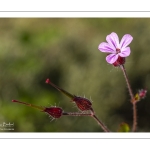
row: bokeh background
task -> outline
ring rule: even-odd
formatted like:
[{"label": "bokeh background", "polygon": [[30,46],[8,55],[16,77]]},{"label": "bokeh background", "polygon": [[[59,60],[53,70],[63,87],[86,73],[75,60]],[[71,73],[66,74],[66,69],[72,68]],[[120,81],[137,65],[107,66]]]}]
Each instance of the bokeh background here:
[{"label": "bokeh background", "polygon": [[91,98],[93,102],[93,107],[97,115],[107,126],[112,132],[117,132],[119,125],[123,122],[127,122],[132,128],[132,106],[130,102],[130,98],[126,84],[121,70],[110,65],[105,60],[106,54],[99,51],[98,46],[101,42],[106,41],[106,36],[112,32],[116,32],[121,40],[124,34],[130,34],[134,37],[130,46],[131,50],[131,54],[126,60],[125,65],[134,94],[141,88],[145,88],[148,90],[146,98],[142,100],[137,104],[138,123],[138,132],[150,132],[150,84],[150,18],[1,18],[0,21],[0,124],[5,123],[15,123],[14,132],[104,132],[92,117],[76,117],[64,116],[59,119],[51,121],[48,115],[37,110],[17,103],[12,103],[11,100],[14,99],[42,106],[59,106],[68,112],[79,111],[70,101],[70,99],[49,85],[45,84],[46,78],[49,78],[57,85],[71,93],[80,96],[84,96],[89,99]]}]

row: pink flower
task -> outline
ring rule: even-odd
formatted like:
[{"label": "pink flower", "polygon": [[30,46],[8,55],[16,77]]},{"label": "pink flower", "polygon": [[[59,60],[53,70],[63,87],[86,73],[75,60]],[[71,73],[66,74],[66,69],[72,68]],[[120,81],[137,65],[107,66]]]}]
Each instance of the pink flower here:
[{"label": "pink flower", "polygon": [[98,49],[102,52],[104,52],[110,54],[106,57],[106,61],[111,64],[115,63],[118,59],[119,57],[124,58],[130,55],[130,47],[127,47],[131,42],[133,39],[133,37],[129,34],[125,34],[122,38],[120,43],[119,44],[119,39],[117,34],[113,32],[111,34],[106,37],[106,41],[109,43],[103,42],[99,44]]}]

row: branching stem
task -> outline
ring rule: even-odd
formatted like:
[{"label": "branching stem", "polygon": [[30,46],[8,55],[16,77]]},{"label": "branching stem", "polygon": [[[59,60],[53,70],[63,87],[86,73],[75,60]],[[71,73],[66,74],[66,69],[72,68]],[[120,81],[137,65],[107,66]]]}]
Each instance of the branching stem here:
[{"label": "branching stem", "polygon": [[131,101],[133,105],[133,124],[132,131],[135,132],[136,131],[137,121],[137,114],[136,105],[136,101],[134,97],[134,95],[131,88],[127,74],[125,69],[124,65],[121,65],[120,68],[122,69],[126,82],[129,92],[131,99]]},{"label": "branching stem", "polygon": [[87,113],[73,112],[63,112],[63,115],[68,116],[90,116],[96,120],[97,122],[105,132],[110,132],[110,130],[101,122],[93,112],[92,110],[91,113]]}]

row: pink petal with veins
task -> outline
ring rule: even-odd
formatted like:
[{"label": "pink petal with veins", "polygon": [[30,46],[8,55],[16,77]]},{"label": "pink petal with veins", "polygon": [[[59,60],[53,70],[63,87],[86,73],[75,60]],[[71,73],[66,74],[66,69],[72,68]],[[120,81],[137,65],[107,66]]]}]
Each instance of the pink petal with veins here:
[{"label": "pink petal with veins", "polygon": [[120,47],[121,49],[126,47],[130,44],[133,39],[133,38],[130,34],[126,34],[126,36],[125,34],[121,40],[120,45]]},{"label": "pink petal with veins", "polygon": [[111,47],[113,47],[113,49],[119,48],[120,50],[119,40],[118,35],[116,33],[112,32],[111,34],[106,37],[106,41],[108,42]]},{"label": "pink petal with veins", "polygon": [[106,57],[106,61],[111,64],[113,64],[118,58],[118,54],[111,54]]},{"label": "pink petal with veins", "polygon": [[110,53],[115,53],[116,51],[117,50],[112,48],[114,47],[111,47],[108,43],[104,42],[102,42],[98,47],[98,48],[101,52]]},{"label": "pink petal with veins", "polygon": [[129,56],[131,51],[130,52],[130,47],[126,47],[126,48],[121,49],[121,53],[119,53],[119,56],[124,57],[125,57]]}]

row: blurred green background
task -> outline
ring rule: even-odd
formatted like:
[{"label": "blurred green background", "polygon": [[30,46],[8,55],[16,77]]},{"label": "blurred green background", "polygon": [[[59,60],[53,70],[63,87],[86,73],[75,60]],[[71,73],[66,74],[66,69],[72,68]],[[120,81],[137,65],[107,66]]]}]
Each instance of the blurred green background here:
[{"label": "blurred green background", "polygon": [[106,41],[106,36],[112,32],[116,32],[121,40],[123,34],[131,34],[134,38],[130,45],[131,51],[131,55],[127,57],[125,65],[134,94],[141,88],[145,88],[148,90],[147,97],[137,104],[138,124],[138,132],[150,132],[150,102],[149,98],[150,84],[150,18],[28,18],[1,18],[0,21],[0,124],[5,123],[15,123],[14,132],[104,132],[99,125],[90,117],[76,117],[64,116],[59,119],[51,121],[48,115],[37,110],[17,103],[12,103],[11,100],[14,99],[42,106],[59,106],[68,112],[78,111],[74,104],[71,103],[69,98],[65,96],[49,85],[45,84],[46,78],[50,78],[53,83],[73,94],[80,96],[85,96],[93,101],[93,107],[97,115],[107,126],[111,131],[116,132],[121,123],[125,122],[132,126],[132,106],[130,102],[130,98],[126,84],[121,70],[110,65],[105,61],[106,53],[101,53],[98,49],[98,45],[102,42]]}]

